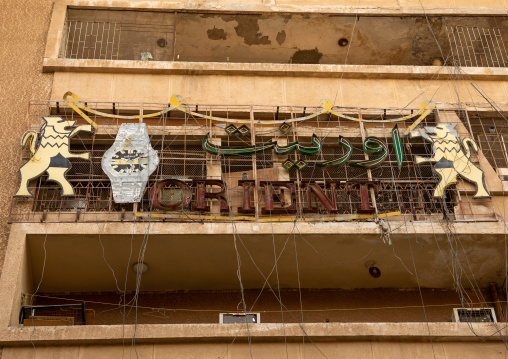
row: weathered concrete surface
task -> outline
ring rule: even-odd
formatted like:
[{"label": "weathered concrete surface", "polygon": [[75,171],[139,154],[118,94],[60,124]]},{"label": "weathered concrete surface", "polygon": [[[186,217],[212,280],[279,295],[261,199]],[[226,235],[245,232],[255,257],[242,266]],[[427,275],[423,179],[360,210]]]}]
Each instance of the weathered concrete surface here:
[{"label": "weathered concrete surface", "polygon": [[[79,95],[80,101],[135,102],[168,103],[172,95],[181,95],[188,103],[242,105],[250,104],[316,106],[324,98],[331,99],[337,106],[352,107],[371,107],[388,108],[419,107],[423,101],[432,99],[438,102],[457,103],[459,97],[461,101],[476,105],[485,101],[464,77],[453,81],[449,79],[431,80],[365,79],[316,78],[308,76],[289,77],[283,76],[195,75],[175,75],[56,72],[51,99],[61,100],[64,93],[70,90]],[[495,102],[508,102],[508,81],[476,81],[475,84]]]},{"label": "weathered concrete surface", "polygon": [[[473,26],[487,28],[499,28],[501,36],[508,37],[506,22],[502,17],[432,16],[428,18],[422,16],[362,16],[360,21],[351,15],[338,16],[324,13],[290,13],[278,14],[274,12],[268,14],[191,12],[182,10],[177,16],[167,11],[133,11],[82,9],[71,8],[67,13],[64,2],[59,2],[55,7],[46,50],[46,58],[70,57],[70,53],[79,58],[94,58],[100,52],[104,56],[101,45],[95,46],[88,40],[79,44],[61,44],[65,17],[70,21],[105,21],[117,24],[123,24],[121,36],[112,40],[115,44],[108,57],[120,60],[140,60],[141,54],[149,50],[154,61],[179,61],[204,62],[322,64],[342,64],[346,63],[360,65],[404,65],[431,66],[435,61],[442,62],[450,52],[450,44],[446,28],[458,26]],[[346,39],[350,46],[338,46],[339,39]],[[151,23],[151,30],[143,29],[140,24]],[[158,39],[165,41],[168,46],[157,46]],[[75,32],[71,30],[70,39],[75,38]],[[175,47],[173,51],[174,34],[176,38]],[[172,29],[176,19],[177,27]],[[88,47],[86,52],[81,46]]]},{"label": "weathered concrete surface", "polygon": [[[44,72],[72,72],[128,74],[163,74],[190,75],[269,76],[299,77],[304,75],[319,78],[334,78],[383,79],[395,79],[410,80],[427,79],[442,80],[449,77],[457,69],[446,67],[424,66],[409,66],[357,65],[272,64],[250,63],[252,64],[218,62],[214,63],[204,62],[152,62],[78,59],[44,58],[43,68]],[[508,80],[508,70],[504,68],[488,68],[466,67],[461,69],[464,75],[473,80]]]},{"label": "weathered concrete surface", "polygon": [[[37,347],[37,359],[104,359],[125,357],[129,355],[136,356],[140,359],[163,359],[186,358],[215,359],[219,358],[238,359],[251,359],[251,352],[253,358],[276,358],[307,359],[329,358],[340,359],[382,359],[405,358],[432,359],[504,359],[504,353],[501,343],[471,343],[465,346],[461,342],[439,343],[424,343],[406,342],[390,343],[365,341],[361,342],[319,343],[315,345],[309,342],[301,343],[258,343],[252,346],[246,343],[236,343],[230,347],[228,343],[192,344],[141,344],[134,347],[129,341],[125,346],[119,345],[89,345],[53,347]],[[3,359],[32,359],[35,352],[33,347],[25,347],[13,348],[6,348]]]},{"label": "weathered concrete surface", "polygon": [[[202,0],[174,2],[170,1],[135,0],[120,0],[112,2],[107,0],[61,0],[64,4],[76,7],[92,6],[98,8],[108,8],[127,9],[138,8],[148,10],[155,9],[215,12],[219,11],[228,12],[263,13],[272,13],[276,12],[340,14],[354,14],[364,15],[368,14],[387,15],[395,15],[424,14],[419,0],[369,0],[359,2],[356,0],[247,0],[240,2],[236,0],[224,0],[212,1]],[[508,5],[505,0],[422,0],[425,12],[430,15],[505,15]]]},{"label": "weathered concrete surface", "polygon": [[[326,14],[266,14],[260,15],[238,14],[203,14],[181,13],[178,17],[175,54],[180,61],[202,61],[252,63],[333,64],[345,64],[347,54],[347,62],[352,64],[385,65],[432,65],[432,59],[442,57],[424,17],[388,17],[366,16],[357,21],[354,16],[330,16]],[[442,18],[430,18],[431,27],[446,55],[449,51],[449,43]],[[225,35],[225,41],[214,41],[209,38],[207,31],[211,29],[221,29]],[[348,39],[352,46],[339,46],[338,41],[342,38]],[[451,24],[462,24],[464,20],[457,18],[446,18]],[[488,18],[476,18],[476,25],[480,27],[483,22],[488,23]]]},{"label": "weathered concrete surface", "polygon": [[[277,279],[273,274],[273,244],[280,257],[278,261],[279,283],[284,288],[372,288],[416,288],[420,286],[430,288],[452,288],[455,282],[449,268],[459,264],[469,275],[463,278],[463,287],[471,287],[470,278],[474,276],[476,286],[487,286],[490,281],[503,282],[503,271],[504,229],[501,223],[461,223],[454,226],[447,235],[444,227],[436,223],[403,223],[391,222],[393,247],[382,243],[380,226],[370,223],[298,223],[296,241],[300,272],[299,280],[295,274],[295,248],[288,241],[295,229],[292,223],[274,225],[268,224],[236,223],[239,251],[242,261],[242,280],[245,288],[261,288],[267,275],[270,285],[277,285]],[[144,259],[151,269],[143,277],[142,291],[176,290],[213,290],[238,289],[237,267],[233,241],[233,227],[226,223],[139,223],[135,224],[111,223],[91,225],[87,223],[59,224],[15,224],[9,247],[9,258],[0,284],[5,294],[1,311],[6,319],[12,318],[10,309],[18,303],[21,293],[30,293],[39,286],[44,260],[44,279],[39,288],[40,292],[84,292],[117,291],[124,287],[126,263],[133,264],[142,245],[145,231],[150,227],[149,240]],[[364,265],[369,261],[374,261],[384,274],[374,281]],[[465,247],[455,253],[458,262],[452,264],[451,235]],[[134,290],[135,277],[128,276],[127,290]],[[418,280],[413,274],[415,265],[419,273]],[[96,258],[104,250],[104,258]],[[135,257],[130,256],[131,246]]]},{"label": "weathered concrete surface", "polygon": [[[87,100],[98,100],[166,102],[172,93],[180,93],[190,102],[284,104],[316,104],[324,97],[333,97],[339,88],[338,103],[350,106],[404,106],[420,93],[434,94],[443,101],[454,102],[457,96],[450,83],[405,80],[339,81],[335,79],[310,80],[304,77],[283,79],[252,77],[247,80],[232,76],[159,76],[103,74],[57,74],[58,84],[53,91],[53,98],[60,99],[64,92],[71,89]],[[10,200],[17,181],[19,139],[24,127],[23,115],[28,99],[47,99],[51,91],[52,75],[40,73],[52,1],[9,1],[2,5],[0,34],[2,61],[0,65],[0,109],[3,117],[4,131],[0,136],[5,153],[3,173],[3,189],[0,195],[0,220],[4,243],[8,227],[6,221]],[[479,324],[474,333],[466,324],[422,324],[407,325],[319,325],[307,328],[310,336],[324,340],[345,337],[364,341],[357,343],[321,343],[329,357],[389,358],[394,357],[432,357],[432,348],[429,343],[417,344],[410,342],[396,345],[365,341],[380,338],[428,341],[428,328],[436,340],[470,341],[466,347],[462,342],[434,343],[437,358],[495,358],[504,356],[504,348],[501,343],[477,343],[476,333],[492,340],[497,340],[495,327]],[[37,345],[38,358],[119,357],[123,346],[110,347],[96,346],[45,348],[39,344],[85,343],[121,343],[124,336],[130,338],[134,332],[133,326],[88,327],[21,329],[7,329],[7,323],[15,321],[20,302],[19,294],[29,288],[33,281],[29,279],[25,245],[26,227],[16,227],[19,233],[13,238],[0,289],[2,305],[0,309],[1,339],[4,343],[23,345],[27,348],[5,349],[4,358],[33,358],[34,352],[30,345],[31,337]],[[295,12],[326,12],[338,14],[422,14],[422,9],[416,0],[387,0],[371,1],[359,9],[348,6],[357,4],[356,0],[305,2],[297,0],[263,4],[260,0],[238,3],[196,1],[192,3],[136,1],[77,1],[67,2],[72,5],[156,9],[193,9],[206,11]],[[150,325],[139,326],[136,335],[144,342],[157,341],[163,342],[192,340],[194,344],[180,344],[177,350],[174,346],[139,345],[139,352],[149,358],[196,356],[204,357],[222,357],[237,332],[236,328],[187,326],[179,327]],[[506,15],[506,0],[457,0],[453,1],[429,0],[424,2],[428,14],[489,14]],[[262,358],[284,353],[282,329],[280,325],[263,325],[253,331],[255,337],[264,340],[275,337],[278,342],[274,348],[264,344],[254,347]],[[506,101],[507,83],[492,81],[479,84],[496,101]],[[246,343],[234,346],[228,358],[240,358],[249,355]],[[61,225],[61,233],[93,233],[91,228]],[[465,226],[461,233],[471,232],[487,242],[493,239],[484,235],[492,232]],[[52,34],[47,42],[51,57],[58,48],[58,35]],[[288,336],[301,341],[302,333],[298,326],[287,326]],[[320,355],[310,344],[305,343],[306,358]],[[219,225],[203,225],[204,233],[222,232]],[[119,224],[107,227],[128,235],[129,226]],[[468,100],[468,92],[460,81],[456,89]],[[291,343],[289,350],[303,353],[303,345]],[[379,235],[378,229],[368,227],[367,232],[372,237]],[[31,233],[44,233],[44,226],[30,228]],[[203,336],[206,341],[221,340],[221,344],[203,344]],[[289,226],[279,225],[281,232],[290,233]],[[262,233],[272,233],[264,227],[259,227]],[[252,88],[262,89],[253,97]],[[135,233],[141,233],[144,225],[140,224]],[[317,227],[308,226],[309,234]],[[427,231],[415,224],[417,231]],[[479,266],[483,265],[481,258],[476,258]],[[253,231],[255,227],[247,227],[245,231]],[[132,91],[132,82],[139,85]],[[240,334],[245,338],[245,329]]]},{"label": "weathered concrete surface", "polygon": [[[420,343],[408,342],[390,343],[370,342],[361,342],[319,343],[315,345],[308,342],[304,343],[258,343],[252,347],[245,343],[235,343],[232,347],[225,343],[221,344],[144,344],[135,346],[137,357],[141,359],[162,359],[185,358],[215,359],[219,358],[242,359],[255,358],[283,358],[287,356],[292,359],[315,359],[324,357],[338,359],[382,359],[405,358],[432,359],[504,359],[502,343],[472,343],[466,346],[461,342],[439,343]],[[125,347],[121,346],[91,345],[55,347],[37,347],[37,359],[75,359],[118,358],[129,355],[135,356],[134,347],[129,342]],[[19,348],[6,348],[3,359],[31,359],[34,355],[34,350],[31,346]]]},{"label": "weathered concrete surface", "polygon": [[0,268],[2,267],[9,230],[7,222],[11,198],[17,187],[18,175],[18,169],[20,162],[19,142],[25,127],[25,118],[28,101],[32,99],[48,99],[51,91],[53,74],[42,73],[42,64],[47,34],[50,21],[53,1],[49,0],[28,0],[14,1],[8,0],[2,2],[0,16],[0,112],[2,127],[0,134],[0,141],[2,148],[2,184],[0,192]]},{"label": "weathered concrete surface", "polygon": [[[16,345],[29,344],[30,340],[37,345],[54,345],[64,340],[66,345],[79,344],[110,344],[121,343],[123,338],[131,338],[136,330],[136,342],[141,344],[146,343],[206,343],[229,342],[237,335],[240,342],[244,342],[249,334],[254,343],[267,342],[284,342],[285,336],[290,342],[301,341],[303,333],[300,324],[265,324],[261,323],[254,325],[227,324],[155,325],[140,325],[136,328],[132,325],[49,327],[37,327],[35,331],[33,327],[17,328],[12,327],[0,330],[0,340],[5,345]],[[302,325],[309,339],[318,342],[345,341],[384,341],[429,342],[429,330],[434,342],[474,342],[478,340],[478,335],[488,342],[502,342],[502,337],[498,334],[499,326],[489,323],[413,323],[310,323]]]},{"label": "weathered concrete surface", "polygon": [[[231,223],[169,223],[155,222],[119,223],[114,223],[72,223],[17,223],[12,225],[18,231],[31,234],[43,234],[48,233],[48,235],[65,234],[92,235],[100,233],[105,234],[126,234],[143,235],[149,225],[151,235],[184,234],[217,235],[232,234],[233,229]],[[322,235],[333,234],[356,234],[377,235],[381,233],[380,227],[375,222],[316,222],[312,223],[304,222],[298,224],[299,233],[306,234]],[[293,232],[294,222],[280,223],[276,226],[270,223],[235,222],[235,230],[237,234],[254,235],[286,234]],[[480,236],[487,233],[494,235],[504,235],[504,227],[502,222],[477,223],[472,222],[468,223],[453,223],[454,234],[461,235]],[[424,235],[442,235],[446,233],[442,226],[434,222],[419,221],[394,224],[392,234],[399,234],[416,233]]]}]

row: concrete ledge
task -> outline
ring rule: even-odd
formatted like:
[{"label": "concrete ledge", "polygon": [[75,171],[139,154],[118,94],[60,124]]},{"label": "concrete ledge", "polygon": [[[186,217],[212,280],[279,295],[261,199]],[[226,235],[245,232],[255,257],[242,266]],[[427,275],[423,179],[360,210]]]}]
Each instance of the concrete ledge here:
[{"label": "concrete ledge", "polygon": [[[45,58],[43,64],[43,72],[75,72],[153,74],[206,75],[232,75],[255,76],[279,76],[304,77],[308,76],[330,78],[358,78],[381,79],[431,79],[446,78],[457,72],[455,67],[375,65],[326,65],[304,64],[243,63],[207,62],[177,62],[155,61],[107,60],[70,59],[54,58]],[[496,68],[464,67],[460,69],[464,75],[472,80],[508,80],[508,68]]]},{"label": "concrete ledge", "polygon": [[[478,341],[479,337],[485,341],[501,341],[505,327],[504,323],[352,323],[311,323],[302,325],[310,339],[317,342],[350,341],[398,341],[425,342],[430,341],[429,330],[433,341],[447,342],[448,341],[458,342]],[[253,342],[272,342],[301,341],[303,333],[299,324],[286,324],[284,328],[281,324],[264,324],[250,325],[248,334],[246,326],[234,324],[230,325],[208,324],[138,325],[135,334],[137,343],[195,343],[228,342],[237,336],[237,341],[246,341],[249,334]],[[30,341],[36,344],[54,345],[61,344],[64,340],[66,345],[75,344],[112,344],[121,343],[124,338],[132,338],[134,334],[134,325],[122,325],[106,326],[47,327],[6,328],[0,331],[0,345],[26,345]]]},{"label": "concrete ledge", "polygon": [[235,3],[227,3],[216,1],[199,2],[147,1],[128,1],[122,0],[113,2],[105,0],[65,0],[61,2],[71,7],[84,7],[118,9],[171,10],[214,12],[270,13],[277,12],[312,13],[355,15],[355,14],[366,15],[370,14],[381,15],[421,15],[426,14],[433,15],[506,15],[506,7],[499,6],[499,1],[485,1],[482,7],[478,6],[461,6],[461,1],[455,6],[447,4],[443,6],[430,6],[426,5],[424,9],[416,3],[406,6],[402,5],[396,0],[386,0],[382,2],[377,2],[378,6],[358,5],[357,1],[351,1],[336,5],[309,5],[296,1],[288,1],[284,4],[262,4],[261,0],[257,3],[243,3],[239,1]]},{"label": "concrete ledge", "polygon": [[[88,223],[13,223],[11,230],[18,233],[35,234],[45,233],[49,235],[63,235],[68,234],[93,235],[122,234],[131,235],[144,234],[149,224],[151,236],[173,234],[228,235],[233,233],[232,224],[211,222],[200,223],[178,222],[167,223],[163,222],[150,222],[146,221],[127,225],[121,222],[113,222],[97,223],[92,226]],[[372,235],[376,236],[381,233],[380,226],[374,222],[302,222],[298,224],[298,233],[319,235],[342,234]],[[454,223],[454,234],[469,237],[481,236],[488,233],[491,239],[497,236],[504,236],[505,232],[504,223],[500,222],[464,222]],[[291,233],[294,226],[294,222],[280,223],[265,223],[235,222],[235,233],[249,235],[271,235],[275,232],[284,234]],[[409,233],[417,233],[421,235],[437,235],[446,234],[445,230],[434,222],[428,222],[422,221],[410,223],[393,221],[391,225],[394,229],[390,234],[405,236]]]}]

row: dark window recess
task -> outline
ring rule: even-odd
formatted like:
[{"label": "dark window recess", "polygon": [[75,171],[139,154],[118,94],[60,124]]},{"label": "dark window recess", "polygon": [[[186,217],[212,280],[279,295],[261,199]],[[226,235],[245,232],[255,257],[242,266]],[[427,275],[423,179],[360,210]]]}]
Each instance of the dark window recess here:
[{"label": "dark window recess", "polygon": [[461,322],[493,322],[495,321],[493,316],[492,309],[457,309],[458,321]]},{"label": "dark window recess", "polygon": [[86,325],[85,302],[77,304],[57,305],[31,306],[22,306],[19,317],[19,324],[26,324],[31,325],[30,321],[40,321],[42,320],[50,322],[53,317],[55,320],[66,321],[70,322],[66,325]]},{"label": "dark window recess", "polygon": [[238,314],[234,313],[236,314],[222,314],[222,323],[225,324],[234,324],[253,323],[258,323],[258,314],[244,314],[240,313]]}]

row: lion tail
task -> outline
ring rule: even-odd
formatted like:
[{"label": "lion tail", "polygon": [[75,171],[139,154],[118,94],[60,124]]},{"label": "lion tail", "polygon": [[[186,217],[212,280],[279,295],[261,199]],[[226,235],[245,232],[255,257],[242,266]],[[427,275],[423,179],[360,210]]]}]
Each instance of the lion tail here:
[{"label": "lion tail", "polygon": [[35,148],[37,140],[38,135],[37,132],[33,131],[27,131],[23,136],[21,141],[21,145],[22,147],[26,147],[29,142],[29,149],[32,157],[35,153]]},{"label": "lion tail", "polygon": [[462,144],[465,150],[467,158],[469,158],[471,157],[471,153],[470,146],[474,149],[475,152],[478,152],[479,149],[477,144],[476,143],[472,138],[468,137],[467,137],[462,140]]}]

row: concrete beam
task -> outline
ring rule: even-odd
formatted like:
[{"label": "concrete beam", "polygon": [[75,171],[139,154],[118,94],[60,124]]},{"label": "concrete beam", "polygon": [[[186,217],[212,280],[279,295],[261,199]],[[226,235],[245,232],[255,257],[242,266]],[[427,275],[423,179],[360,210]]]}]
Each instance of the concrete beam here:
[{"label": "concrete beam", "polygon": [[[245,342],[250,335],[252,342],[290,342],[301,341],[304,334],[299,324],[288,324],[270,323],[249,325],[248,330],[244,324],[233,324],[224,325],[216,324],[150,324],[138,325],[136,329],[133,325],[106,325],[59,327],[34,327],[17,328],[11,327],[0,330],[0,344],[4,346],[25,345],[31,342],[36,345],[75,344],[112,344],[121,343],[124,338],[132,338],[135,332],[137,343],[212,343],[229,342],[234,338],[239,342]],[[311,323],[303,325],[308,338],[315,342],[352,341],[369,341],[428,342],[431,336],[434,342],[475,342],[480,337],[487,341],[497,342],[503,340],[501,332],[505,326],[501,323],[354,323]]]},{"label": "concrete beam", "polygon": [[422,7],[416,2],[405,5],[396,0],[387,0],[375,2],[377,6],[369,5],[358,5],[358,1],[348,1],[339,5],[331,4],[313,5],[297,0],[290,0],[283,3],[258,3],[244,3],[240,1],[236,3],[225,3],[212,1],[208,2],[198,2],[184,1],[178,2],[156,1],[135,1],[81,0],[62,0],[61,2],[70,7],[87,7],[99,9],[114,9],[119,10],[123,9],[164,10],[195,12],[219,12],[252,13],[314,13],[348,15],[370,15],[370,14],[391,16],[412,15],[474,15],[498,15],[505,16],[507,7],[503,7],[503,2],[498,0],[484,0],[481,6],[471,6],[466,1],[456,1],[457,5],[431,6]]},{"label": "concrete beam", "polygon": [[[69,234],[94,235],[98,234],[105,235],[111,234],[116,235],[120,234],[131,235],[144,234],[149,225],[151,235],[162,235],[179,233],[205,235],[228,235],[233,233],[233,227],[231,223],[203,222],[198,225],[194,223],[178,222],[169,223],[148,221],[127,225],[121,222],[97,223],[92,226],[88,223],[17,223],[13,225],[12,231],[21,232],[27,234],[37,234],[44,233],[48,235],[62,235]],[[335,234],[380,235],[381,231],[379,225],[374,222],[302,222],[298,224],[298,229],[301,234],[326,235]],[[235,233],[249,235],[271,235],[275,233],[283,234],[292,233],[294,222],[272,224],[274,223],[267,223],[235,222]],[[471,222],[453,223],[453,230],[456,235],[472,236],[488,234],[492,236],[505,234],[504,222]],[[392,221],[390,225],[394,228],[391,235],[407,235],[407,233],[417,233],[421,235],[442,235],[447,233],[442,226],[437,226],[435,222],[418,221],[414,222],[402,222]]]},{"label": "concrete beam", "polygon": [[[306,76],[321,78],[390,79],[446,79],[456,73],[456,67],[379,65],[332,65],[298,64],[252,63],[198,62],[183,62],[111,60],[66,59],[60,58],[45,58],[43,64],[43,72],[52,72],[112,73],[149,74],[209,75],[265,76],[298,77]],[[508,68],[461,67],[461,73],[470,80],[508,80]]]}]

